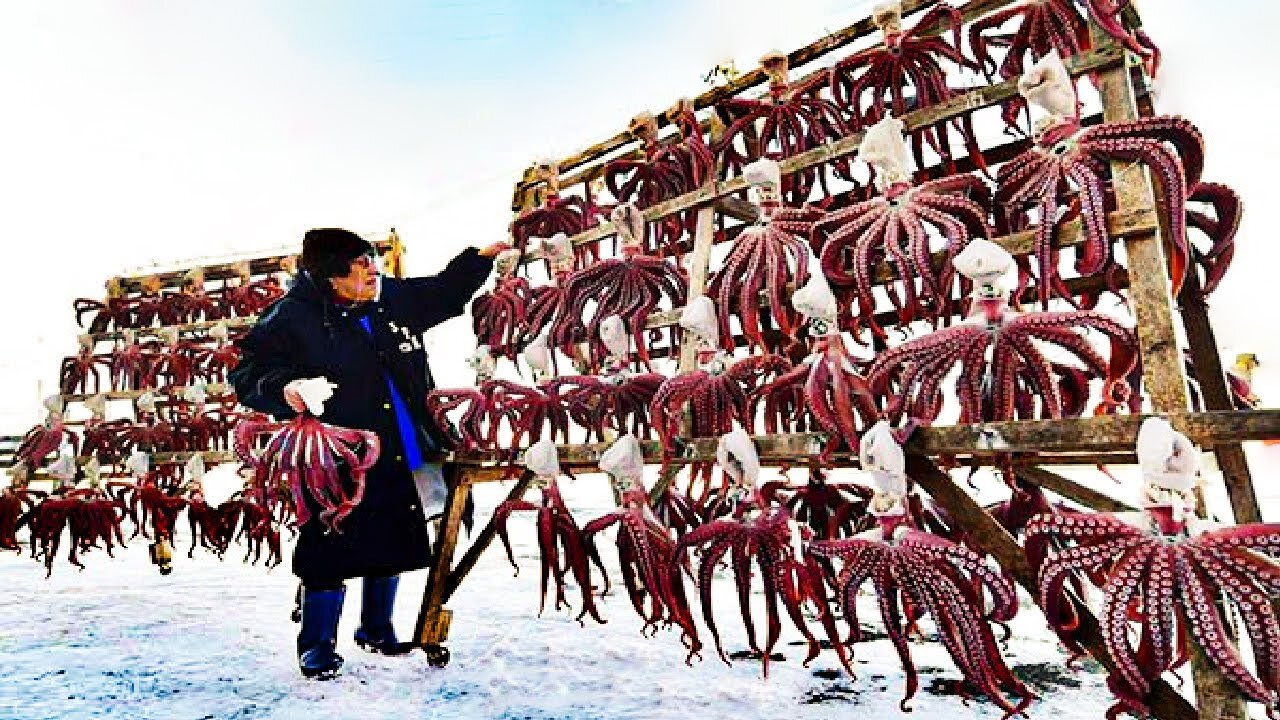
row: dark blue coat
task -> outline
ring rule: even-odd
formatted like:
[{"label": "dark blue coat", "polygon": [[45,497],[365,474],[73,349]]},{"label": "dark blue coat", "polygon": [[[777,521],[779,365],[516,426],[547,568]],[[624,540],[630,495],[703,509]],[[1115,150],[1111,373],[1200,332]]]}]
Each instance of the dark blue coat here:
[{"label": "dark blue coat", "polygon": [[[383,278],[379,300],[355,306],[338,306],[332,300],[326,283],[301,272],[288,293],[270,308],[239,342],[242,358],[230,376],[241,404],[285,420],[295,415],[283,399],[283,386],[295,379],[324,376],[338,385],[319,419],[332,425],[376,431],[383,447],[378,461],[368,474],[363,500],[342,525],[342,533],[326,533],[316,520],[303,525],[294,553],[293,569],[306,585],[320,587],[355,577],[388,575],[428,566],[430,554],[426,524],[412,475],[407,465],[385,378],[388,372],[413,416],[424,447],[448,448],[449,440],[425,412],[425,395],[434,386],[420,335],[431,327],[463,313],[472,295],[483,285],[493,263],[470,248],[452,260],[442,273],[433,277],[403,279]],[[359,322],[366,315],[371,319],[372,337]]]}]

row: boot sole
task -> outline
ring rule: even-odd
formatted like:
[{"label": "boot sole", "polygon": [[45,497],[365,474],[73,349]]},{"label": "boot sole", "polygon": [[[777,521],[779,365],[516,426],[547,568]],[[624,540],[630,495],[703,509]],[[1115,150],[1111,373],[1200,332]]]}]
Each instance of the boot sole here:
[{"label": "boot sole", "polygon": [[414,643],[408,642],[399,642],[391,644],[375,644],[356,640],[356,645],[361,649],[372,654],[391,656],[399,656],[408,654],[417,647]]}]

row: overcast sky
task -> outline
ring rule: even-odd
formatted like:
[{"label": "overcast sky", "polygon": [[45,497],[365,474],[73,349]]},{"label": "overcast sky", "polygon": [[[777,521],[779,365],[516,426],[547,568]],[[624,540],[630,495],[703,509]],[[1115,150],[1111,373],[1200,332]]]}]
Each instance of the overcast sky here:
[{"label": "overcast sky", "polygon": [[[674,98],[703,91],[701,76],[713,63],[732,56],[745,71],[769,48],[791,50],[864,14],[867,4],[850,0],[554,1],[538,2],[295,2],[5,2],[0,8],[0,245],[5,251],[0,287],[5,342],[0,359],[0,434],[20,432],[39,416],[38,382],[53,386],[59,358],[75,350],[72,298],[101,296],[105,277],[154,263],[280,247],[293,249],[307,227],[337,225],[370,234],[396,225],[408,244],[410,271],[433,272],[466,244],[482,245],[504,236],[511,185],[534,157],[564,155],[618,131],[640,109],[665,109]],[[1206,178],[1236,185],[1249,203],[1235,267],[1212,305],[1222,342],[1230,351],[1251,350],[1280,366],[1274,301],[1261,290],[1276,284],[1275,200],[1269,195],[1279,155],[1273,75],[1274,41],[1263,34],[1278,15],[1267,2],[1214,2],[1211,17],[1193,0],[1149,0],[1142,7],[1151,34],[1167,53],[1160,110],[1185,114],[1203,129],[1209,144]],[[437,336],[435,360],[441,378],[463,380],[461,358],[443,357]],[[466,324],[456,322],[439,332],[468,341]]]}]

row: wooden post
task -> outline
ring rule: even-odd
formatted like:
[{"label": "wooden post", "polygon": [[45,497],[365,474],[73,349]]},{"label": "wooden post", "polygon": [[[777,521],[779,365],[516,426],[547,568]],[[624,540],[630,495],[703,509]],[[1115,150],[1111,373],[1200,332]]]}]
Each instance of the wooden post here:
[{"label": "wooden post", "polygon": [[[1135,234],[1126,239],[1131,301],[1135,311],[1143,368],[1143,379],[1156,413],[1185,412],[1189,404],[1185,367],[1178,347],[1173,314],[1173,304],[1164,247],[1170,240],[1167,222],[1160,222],[1160,232]],[[1205,717],[1227,720],[1246,720],[1247,712],[1245,702],[1233,684],[1193,646],[1191,664],[1197,699]],[[1099,73],[1097,82],[1106,122],[1130,121],[1140,117],[1129,68],[1123,66]],[[1158,206],[1146,167],[1117,161],[1112,163],[1113,184],[1118,210]],[[1091,33],[1096,43],[1115,43],[1092,21]]]},{"label": "wooden post", "polygon": [[[442,604],[447,603],[464,578],[473,568],[483,553],[491,543],[496,534],[495,520],[491,518],[489,522],[477,536],[463,556],[447,575],[441,600]],[[509,493],[506,500],[510,501],[518,499],[525,493],[532,483],[535,475],[530,471],[526,470]]]},{"label": "wooden post", "polygon": [[1136,512],[1138,509],[1122,501],[1082,485],[1042,467],[1023,467],[1015,469],[1015,474],[1022,479],[1096,511],[1103,512]]},{"label": "wooden post", "polygon": [[[1222,366],[1216,339],[1208,314],[1208,307],[1202,294],[1199,277],[1192,267],[1179,297],[1179,304],[1203,403],[1207,411],[1229,411],[1234,409]],[[1235,523],[1262,523],[1262,517],[1246,456],[1241,445],[1237,443],[1215,445],[1211,448],[1215,453],[1232,507]]]},{"label": "wooden post", "polygon": [[435,559],[428,577],[423,600],[415,631],[416,644],[423,647],[442,644],[448,636],[452,613],[443,608],[445,589],[470,488],[470,479],[467,471],[451,464],[445,464],[446,477],[453,476],[455,481],[450,484],[444,516],[437,534]]}]

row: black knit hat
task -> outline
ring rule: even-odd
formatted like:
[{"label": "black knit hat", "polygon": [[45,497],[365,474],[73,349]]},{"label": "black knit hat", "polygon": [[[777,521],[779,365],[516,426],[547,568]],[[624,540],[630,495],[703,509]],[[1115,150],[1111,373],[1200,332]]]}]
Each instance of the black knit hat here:
[{"label": "black knit hat", "polygon": [[376,252],[371,243],[350,231],[338,228],[317,228],[308,231],[304,236],[302,252],[299,261],[299,267],[312,275],[315,279],[326,279],[348,275],[351,261],[363,255]]}]

